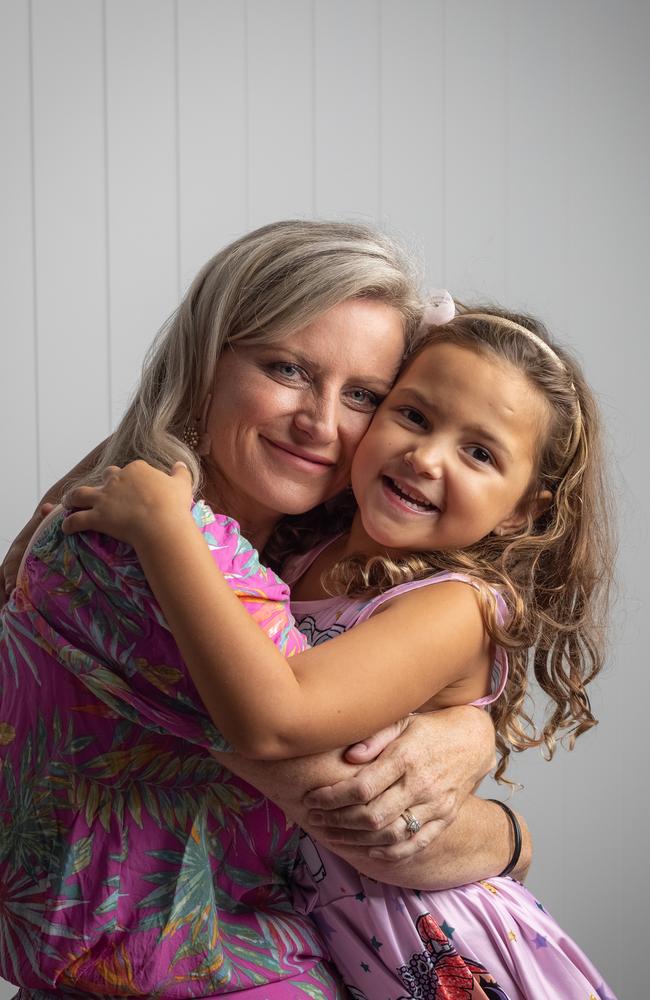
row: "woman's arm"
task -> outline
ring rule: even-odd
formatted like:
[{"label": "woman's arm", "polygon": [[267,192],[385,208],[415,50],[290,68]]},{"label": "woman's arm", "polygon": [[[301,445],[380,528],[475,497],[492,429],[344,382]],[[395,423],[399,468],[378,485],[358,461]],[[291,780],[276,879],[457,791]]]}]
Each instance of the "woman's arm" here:
[{"label": "woman's arm", "polygon": [[[400,820],[399,842],[382,850],[384,856],[370,857],[368,847],[329,841],[322,828],[309,823],[308,789],[324,782],[335,789],[338,782],[353,782],[362,772],[344,762],[338,751],[301,758],[272,762],[254,761],[232,754],[216,754],[224,765],[251,783],[276,803],[315,838],[358,869],[378,880],[399,886],[434,890],[446,888],[495,876],[507,866],[514,847],[510,823],[504,813],[496,804],[471,796],[463,803],[454,821],[447,825],[443,832],[424,844],[425,826],[417,838],[407,838],[404,821]],[[512,875],[522,880],[530,863],[531,849],[530,837],[523,819],[519,817],[522,828],[523,842],[519,865]],[[354,840],[357,831],[349,831],[349,839]],[[418,736],[420,744],[423,738],[421,730]]]},{"label": "woman's arm", "polygon": [[[287,659],[255,623],[218,570],[189,511],[191,492],[188,471],[179,464],[169,476],[140,462],[114,471],[102,488],[80,487],[70,502],[93,508],[71,515],[64,528],[67,532],[89,527],[109,533],[133,545],[209,714],[226,738],[245,756],[276,760],[319,751],[354,740],[425,704],[436,692],[480,670],[487,685],[489,645],[474,589],[454,582],[416,590],[390,603],[369,621],[328,642]],[[161,532],[167,541],[163,552],[160,545]]]},{"label": "woman's arm", "polygon": [[83,458],[80,462],[46,492],[39,502],[33,515],[21,530],[9,547],[0,568],[0,607],[4,603],[16,584],[17,572],[30,541],[43,519],[53,506],[59,503],[69,482],[90,472],[96,464],[106,443],[104,441]]}]

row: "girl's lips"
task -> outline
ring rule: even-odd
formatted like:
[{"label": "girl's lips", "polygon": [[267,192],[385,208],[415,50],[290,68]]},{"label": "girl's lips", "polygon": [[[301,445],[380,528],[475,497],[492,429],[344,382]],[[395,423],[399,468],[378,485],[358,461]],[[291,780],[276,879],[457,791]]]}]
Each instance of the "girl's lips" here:
[{"label": "girl's lips", "polygon": [[389,503],[403,512],[405,511],[418,516],[436,516],[441,513],[440,509],[429,501],[425,501],[430,506],[425,506],[414,498],[403,495],[397,482],[384,474],[382,477],[382,487],[383,493]]},{"label": "girl's lips", "polygon": [[300,451],[282,443],[276,442],[261,435],[261,439],[273,450],[274,454],[279,455],[297,467],[303,469],[307,469],[313,472],[326,472],[332,469],[336,464],[333,460],[306,452]]}]

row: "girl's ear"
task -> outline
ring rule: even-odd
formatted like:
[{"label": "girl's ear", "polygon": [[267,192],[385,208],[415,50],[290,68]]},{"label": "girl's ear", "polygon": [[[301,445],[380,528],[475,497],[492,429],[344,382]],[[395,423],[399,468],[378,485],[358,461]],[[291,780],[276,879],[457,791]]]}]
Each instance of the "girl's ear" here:
[{"label": "girl's ear", "polygon": [[500,536],[511,534],[519,530],[526,522],[532,513],[533,522],[539,517],[548,509],[552,502],[552,493],[548,490],[541,490],[529,501],[525,507],[519,507],[508,516],[494,528],[493,534]]}]

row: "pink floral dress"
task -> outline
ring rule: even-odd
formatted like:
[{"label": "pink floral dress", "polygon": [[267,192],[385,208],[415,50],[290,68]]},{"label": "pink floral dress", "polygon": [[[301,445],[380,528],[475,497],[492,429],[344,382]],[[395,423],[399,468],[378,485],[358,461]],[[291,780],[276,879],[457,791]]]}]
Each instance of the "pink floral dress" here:
[{"label": "pink floral dress", "polygon": [[[322,940],[309,918],[294,911],[288,885],[296,857],[298,833],[279,808],[220,764],[210,751],[229,749],[205,712],[132,549],[112,539],[92,533],[65,537],[59,515],[47,525],[32,547],[15,590],[0,619],[0,976],[22,987],[20,996],[32,1000],[82,996],[172,998],[211,997],[233,993],[256,1000],[341,999],[346,995],[335,983]],[[192,510],[216,561],[253,617],[287,655],[304,647],[288,610],[288,590],[240,535],[237,524],[199,503]]]}]

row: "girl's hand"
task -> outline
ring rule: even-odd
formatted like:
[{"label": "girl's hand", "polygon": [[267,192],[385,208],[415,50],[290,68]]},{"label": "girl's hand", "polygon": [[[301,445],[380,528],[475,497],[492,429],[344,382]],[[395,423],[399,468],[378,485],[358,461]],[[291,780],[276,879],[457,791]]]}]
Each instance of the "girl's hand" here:
[{"label": "girl's hand", "polygon": [[104,483],[100,487],[82,486],[74,489],[66,496],[66,506],[76,508],[63,522],[63,531],[67,534],[85,530],[94,530],[111,536],[136,548],[146,537],[157,535],[168,524],[178,521],[178,517],[186,517],[192,502],[192,488],[191,475],[183,462],[175,463],[169,475],[139,459],[122,468],[111,466],[104,471]]}]

